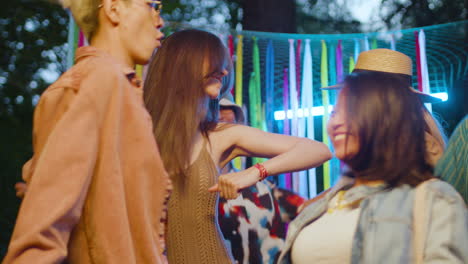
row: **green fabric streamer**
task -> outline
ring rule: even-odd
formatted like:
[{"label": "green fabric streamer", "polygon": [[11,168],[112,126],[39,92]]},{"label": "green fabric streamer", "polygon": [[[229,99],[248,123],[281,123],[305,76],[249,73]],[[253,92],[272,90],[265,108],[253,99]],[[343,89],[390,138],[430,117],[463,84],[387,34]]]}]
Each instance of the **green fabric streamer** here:
[{"label": "green fabric streamer", "polygon": [[253,61],[254,80],[255,84],[253,93],[254,97],[250,97],[254,102],[256,111],[254,112],[256,118],[254,127],[261,129],[263,128],[264,117],[262,104],[261,89],[261,83],[260,60],[260,54],[257,39],[256,37],[253,37],[253,50],[252,57]]},{"label": "green fabric streamer", "polygon": [[[327,90],[322,90],[322,104],[324,108],[324,114],[322,117],[322,130],[323,140],[322,138],[323,143],[329,146],[329,141],[326,129],[327,123],[329,117],[328,110],[329,105],[328,92]],[[328,86],[328,65],[327,52],[327,48],[326,44],[324,40],[321,41],[322,45],[321,68],[321,86],[324,87]],[[331,182],[330,179],[330,165],[328,161],[323,164],[324,191],[330,187]]]},{"label": "green fabric streamer", "polygon": [[372,40],[371,49],[377,49],[378,48],[377,39],[375,38]]},{"label": "green fabric streamer", "polygon": [[[258,90],[259,90],[257,86],[257,74],[254,72],[252,72],[249,81],[249,89],[248,87],[249,95],[249,102],[250,110],[249,114],[250,118],[250,126],[262,129],[261,128],[262,125],[259,117],[261,117],[261,104],[258,97]],[[258,158],[254,157],[253,159],[252,157],[252,164],[254,164],[264,162],[264,158]]]},{"label": "green fabric streamer", "polygon": [[349,60],[349,73],[350,73],[354,70],[355,66],[354,58],[351,56]]},{"label": "green fabric streamer", "polygon": [[253,127],[257,127],[257,114],[258,112],[256,100],[256,81],[255,72],[252,72],[250,76],[249,83],[248,91],[249,97],[249,109],[250,125]]}]

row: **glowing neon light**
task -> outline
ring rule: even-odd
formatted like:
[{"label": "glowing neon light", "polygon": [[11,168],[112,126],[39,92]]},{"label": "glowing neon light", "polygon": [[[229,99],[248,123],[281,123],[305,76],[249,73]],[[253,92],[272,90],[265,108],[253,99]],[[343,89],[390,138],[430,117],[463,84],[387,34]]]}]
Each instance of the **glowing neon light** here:
[{"label": "glowing neon light", "polygon": [[[322,116],[324,112],[324,107],[322,106],[318,106],[312,108],[310,112],[309,109],[298,109],[297,114],[298,118],[307,117],[311,114],[314,116]],[[286,119],[285,118],[285,111],[281,110],[282,111],[275,111],[274,114],[274,119],[277,121]],[[448,101],[448,94],[444,92],[440,92],[442,93],[432,93],[431,95],[440,99],[444,101]],[[288,110],[287,113],[287,117],[288,119],[292,119],[293,114],[292,110]],[[328,111],[329,113],[332,111],[333,107],[332,105],[329,105]]]}]

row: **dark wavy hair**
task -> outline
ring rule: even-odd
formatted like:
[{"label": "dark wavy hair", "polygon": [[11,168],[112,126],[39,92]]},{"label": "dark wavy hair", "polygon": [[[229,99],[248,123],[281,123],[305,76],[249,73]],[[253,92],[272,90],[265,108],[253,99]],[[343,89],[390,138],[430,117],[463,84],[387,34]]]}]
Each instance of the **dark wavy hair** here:
[{"label": "dark wavy hair", "polygon": [[[219,113],[219,104],[218,99],[210,99],[205,92],[207,76],[220,73],[225,69],[230,73],[222,79],[223,85],[220,92],[220,97],[232,87],[232,63],[228,51],[219,38],[213,34],[205,31],[189,29],[174,33],[164,40],[161,46],[155,54],[150,64],[144,86],[144,102],[153,122],[155,137],[159,147],[162,159],[166,168],[171,175],[185,175],[185,169],[189,165],[194,138],[199,129],[205,137],[212,130],[216,129]],[[208,73],[204,73],[204,67],[208,62]]]},{"label": "dark wavy hair", "polygon": [[384,180],[391,188],[403,184],[414,186],[432,177],[432,168],[426,159],[426,149],[424,133],[428,129],[424,118],[424,106],[415,93],[409,89],[411,78],[405,75],[371,71],[357,71],[346,77],[344,86],[341,92],[346,102],[347,120],[348,126],[357,137],[359,141],[359,152],[348,160],[347,164],[355,176],[369,180]]}]

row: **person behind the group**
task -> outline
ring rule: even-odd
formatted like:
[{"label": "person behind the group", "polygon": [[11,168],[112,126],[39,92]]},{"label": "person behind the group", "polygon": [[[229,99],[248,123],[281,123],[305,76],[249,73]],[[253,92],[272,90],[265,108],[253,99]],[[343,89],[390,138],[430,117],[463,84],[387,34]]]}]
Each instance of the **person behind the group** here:
[{"label": "person behind the group", "polygon": [[[305,208],[289,226],[286,243],[278,263],[416,263],[415,258],[422,256],[424,262],[468,263],[468,217],[464,202],[456,191],[447,183],[434,179],[427,155],[424,135],[428,128],[424,116],[423,105],[411,88],[411,59],[402,53],[385,49],[375,49],[360,54],[356,66],[357,70],[347,77],[327,126],[327,131],[335,150],[335,155],[349,167],[351,176],[355,178],[353,182],[332,190],[323,197]],[[422,220],[413,225],[415,190],[423,187],[426,193],[422,200],[426,209]],[[423,247],[415,246],[417,239],[422,235],[426,237]],[[413,231],[422,229],[422,233]]]},{"label": "person behind the group", "polygon": [[[285,240],[287,224],[296,216],[297,208],[304,202],[304,198],[290,191],[279,188],[273,183],[266,179],[242,190],[236,199],[229,200],[222,198],[219,199],[218,211],[219,212],[218,219],[220,228],[236,262],[239,263],[274,263],[279,255]],[[219,121],[222,122],[237,124],[244,124],[245,116],[242,108],[233,102],[231,94],[227,94],[219,101],[220,109]],[[224,174],[238,171],[231,160],[220,172]]]},{"label": "person behind the group", "polygon": [[455,187],[455,188],[462,196],[466,204],[468,204],[468,114],[459,124],[450,138],[446,151],[437,164],[435,168],[435,174]]},{"label": "person behind the group", "polygon": [[[332,156],[328,149],[323,143],[307,139],[269,133],[247,126],[231,124],[217,124],[218,108],[218,98],[230,88],[232,77],[232,65],[227,51],[220,39],[213,34],[203,31],[191,29],[177,32],[168,37],[156,53],[150,64],[145,83],[144,101],[153,121],[155,138],[159,144],[163,161],[173,181],[174,188],[168,207],[167,252],[169,263],[229,263],[234,261],[226,247],[219,229],[217,218],[217,192],[226,199],[235,199],[238,195],[238,191],[253,184],[269,175],[275,175],[288,171],[296,171],[320,165]],[[219,176],[219,169],[238,156],[251,156],[272,158],[262,163],[241,171]]]},{"label": "person behind the group", "polygon": [[148,63],[155,48],[159,46],[163,35],[159,29],[164,25],[159,13],[161,5],[160,1],[140,0],[71,0],[64,3],[71,11],[75,20],[89,41],[91,46],[79,48],[76,52],[76,64],[43,92],[34,114],[33,144],[34,152],[32,159],[23,167],[23,178],[27,184],[27,190],[22,202],[4,263],[165,263],[164,247],[164,213],[170,189],[170,180],[161,160],[152,132],[152,123],[143,103],[141,81],[135,76],[134,65]]}]

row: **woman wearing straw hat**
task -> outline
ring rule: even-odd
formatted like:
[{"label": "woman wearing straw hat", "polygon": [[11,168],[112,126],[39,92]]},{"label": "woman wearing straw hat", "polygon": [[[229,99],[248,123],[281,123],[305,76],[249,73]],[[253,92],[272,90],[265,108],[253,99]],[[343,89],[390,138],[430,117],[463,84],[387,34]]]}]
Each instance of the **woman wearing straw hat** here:
[{"label": "woman wearing straw hat", "polygon": [[23,175],[28,187],[21,206],[15,227],[4,263],[166,263],[164,252],[164,210],[170,189],[170,181],[161,161],[152,133],[152,123],[143,105],[141,83],[134,71],[135,64],[146,64],[163,36],[160,30],[164,23],[159,14],[162,3],[152,0],[68,0],[63,3],[71,12],[76,22],[90,42],[90,46],[76,50],[76,64],[64,74],[42,94],[34,114],[34,157],[24,166]]},{"label": "woman wearing straw hat", "polygon": [[289,226],[286,244],[280,257],[279,263],[452,263],[468,263],[468,217],[465,205],[459,194],[449,185],[434,178],[426,153],[424,134],[428,128],[424,119],[423,106],[416,93],[410,88],[411,72],[411,59],[402,53],[384,49],[377,49],[361,53],[354,72],[346,78],[327,127],[337,157],[349,167],[353,182],[338,186],[304,209]]},{"label": "woman wearing straw hat", "polygon": [[[170,263],[231,263],[233,260],[224,244],[217,220],[217,201],[218,195],[228,199],[236,199],[239,190],[252,185],[270,175],[317,166],[330,158],[331,154],[326,146],[322,143],[303,138],[267,133],[251,127],[233,124],[218,124],[217,117],[219,109],[218,98],[224,94],[230,86],[232,64],[227,51],[220,39],[211,33],[193,29],[176,32],[166,39],[151,62],[145,85],[145,103],[153,119],[155,136],[159,146],[164,163],[174,183],[174,188],[169,202],[167,231],[168,259]],[[219,176],[219,169],[238,156],[257,156],[271,159],[244,170]]]}]

